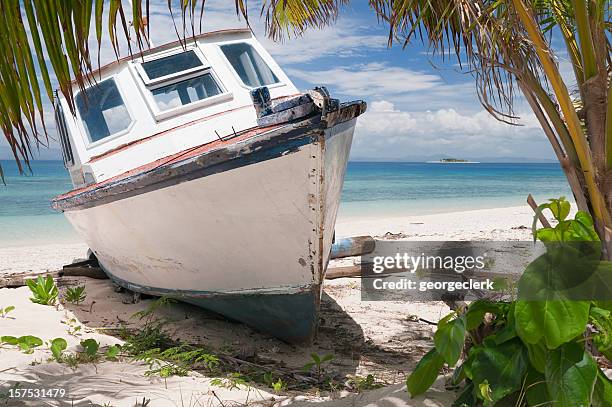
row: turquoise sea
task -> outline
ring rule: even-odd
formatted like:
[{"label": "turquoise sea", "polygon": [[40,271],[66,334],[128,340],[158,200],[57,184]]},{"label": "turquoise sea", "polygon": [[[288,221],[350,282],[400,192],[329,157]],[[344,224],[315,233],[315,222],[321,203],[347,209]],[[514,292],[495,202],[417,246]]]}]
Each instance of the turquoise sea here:
[{"label": "turquoise sea", "polygon": [[[523,205],[528,194],[532,193],[539,202],[551,197],[572,196],[558,164],[451,164],[350,162],[347,171],[339,217],[357,217],[402,216]],[[5,247],[31,244],[77,242],[78,238],[64,217],[49,207],[50,198],[73,188],[61,161],[36,161],[32,163],[33,175],[19,176],[15,163],[8,161],[0,161],[5,173],[6,186],[0,185],[0,245]]]}]

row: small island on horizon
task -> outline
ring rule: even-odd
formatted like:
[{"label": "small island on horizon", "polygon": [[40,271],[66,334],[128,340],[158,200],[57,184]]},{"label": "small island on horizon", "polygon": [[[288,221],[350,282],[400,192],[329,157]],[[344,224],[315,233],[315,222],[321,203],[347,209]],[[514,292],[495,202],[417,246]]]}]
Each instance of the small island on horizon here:
[{"label": "small island on horizon", "polygon": [[457,163],[464,164],[473,164],[480,163],[477,161],[472,161],[463,159],[451,158],[443,158],[439,160],[427,161],[425,162],[428,163],[434,163],[455,164],[459,164]]}]

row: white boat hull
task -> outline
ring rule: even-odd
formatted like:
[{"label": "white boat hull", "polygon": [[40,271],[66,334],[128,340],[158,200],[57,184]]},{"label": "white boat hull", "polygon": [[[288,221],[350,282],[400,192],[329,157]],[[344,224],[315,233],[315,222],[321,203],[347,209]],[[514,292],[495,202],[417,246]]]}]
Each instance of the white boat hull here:
[{"label": "white boat hull", "polygon": [[[171,296],[206,307],[292,342],[308,341],[314,335],[323,279],[334,235],[334,226],[356,120],[356,116],[314,132],[298,143],[278,144],[268,149],[247,149],[233,160],[241,160],[240,164],[228,169],[221,168],[201,176],[190,176],[171,184],[163,183],[134,190],[126,197],[109,197],[92,204],[82,199],[75,208],[62,208],[70,222],[96,255],[101,266],[116,282],[135,291]],[[293,126],[293,133],[312,131]]]}]

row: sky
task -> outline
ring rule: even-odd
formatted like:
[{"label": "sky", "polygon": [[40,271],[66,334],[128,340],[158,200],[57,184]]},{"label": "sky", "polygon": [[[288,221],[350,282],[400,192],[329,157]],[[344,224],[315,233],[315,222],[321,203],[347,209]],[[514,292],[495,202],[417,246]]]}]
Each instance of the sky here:
[{"label": "sky", "polygon": [[[264,18],[259,17],[259,3],[250,0],[250,23],[257,37],[299,88],[303,90],[322,85],[326,86],[333,96],[343,101],[361,99],[367,102],[368,110],[358,121],[351,153],[351,160],[388,161],[417,161],[447,157],[478,159],[492,161],[527,161],[554,160],[554,154],[537,121],[527,106],[519,103],[516,108],[521,126],[511,126],[497,121],[482,108],[477,98],[473,76],[460,72],[455,60],[432,58],[428,48],[416,41],[405,48],[397,45],[388,48],[388,28],[379,22],[365,2],[356,1],[350,6],[343,8],[336,23],[323,29],[311,29],[302,36],[275,42],[265,37]],[[237,17],[233,3],[226,0],[207,0],[203,23],[203,31],[247,26],[244,20]],[[176,35],[168,9],[166,0],[151,1],[151,34],[154,45],[176,40]],[[42,159],[60,158],[57,142],[52,142],[49,150],[42,149],[38,157]],[[102,44],[101,58],[103,63],[111,61],[115,57],[110,44],[106,42]],[[9,158],[6,143],[3,139],[0,143],[0,158]],[[46,115],[53,136],[52,110],[48,102]]]}]

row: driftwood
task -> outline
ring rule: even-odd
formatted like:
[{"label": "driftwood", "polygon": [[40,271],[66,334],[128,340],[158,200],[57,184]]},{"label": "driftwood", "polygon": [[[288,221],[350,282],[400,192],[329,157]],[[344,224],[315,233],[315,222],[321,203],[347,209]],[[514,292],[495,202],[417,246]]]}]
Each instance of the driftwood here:
[{"label": "driftwood", "polygon": [[375,250],[376,242],[371,236],[359,236],[340,239],[333,244],[331,250],[330,258],[335,259],[354,256],[359,256],[371,253]]},{"label": "driftwood", "polygon": [[529,194],[527,198],[527,202],[532,209],[537,213],[539,221],[540,221],[545,228],[550,228],[552,227],[547,219],[546,219],[545,215],[541,212],[538,213],[537,210],[538,206],[531,194]]},{"label": "driftwood", "polygon": [[62,270],[46,272],[33,272],[21,273],[4,276],[0,276],[0,288],[15,288],[27,285],[26,284],[26,280],[35,279],[39,276],[45,277],[50,275],[53,279],[58,279],[58,284],[62,285],[61,277],[87,277],[97,279],[108,279],[108,277],[101,268],[97,267],[91,260],[87,260],[77,262],[64,266]]}]

